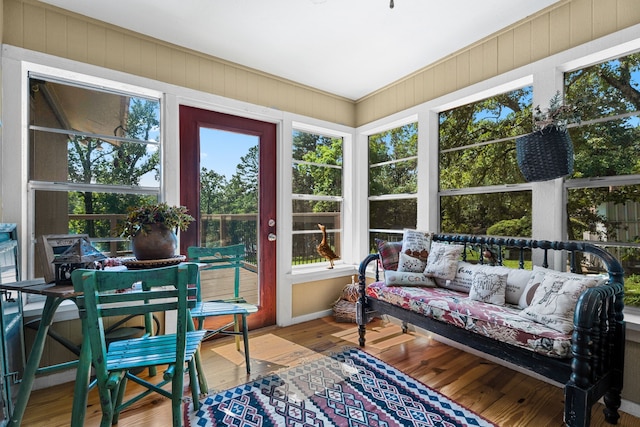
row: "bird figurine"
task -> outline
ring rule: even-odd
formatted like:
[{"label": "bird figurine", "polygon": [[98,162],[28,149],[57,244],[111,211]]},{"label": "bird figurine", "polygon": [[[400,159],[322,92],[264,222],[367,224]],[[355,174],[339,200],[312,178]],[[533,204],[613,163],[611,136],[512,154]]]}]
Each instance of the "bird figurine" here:
[{"label": "bird figurine", "polygon": [[326,227],[322,224],[317,224],[322,233],[322,240],[317,247],[317,251],[320,255],[328,260],[330,264],[329,269],[332,269],[334,266],[334,260],[339,258],[331,248],[327,242],[327,238]]},{"label": "bird figurine", "polygon": [[482,254],[483,258],[484,258],[483,263],[485,263],[492,266],[499,265],[499,261],[496,256],[491,250],[487,248],[487,249],[484,250]]}]

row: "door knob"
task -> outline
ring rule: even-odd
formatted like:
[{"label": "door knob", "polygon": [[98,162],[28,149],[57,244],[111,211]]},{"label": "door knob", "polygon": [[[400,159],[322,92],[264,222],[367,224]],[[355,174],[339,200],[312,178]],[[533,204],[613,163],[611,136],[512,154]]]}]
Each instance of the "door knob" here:
[{"label": "door knob", "polygon": [[267,239],[268,237],[268,240],[272,242],[275,241],[276,241],[277,238],[275,233],[269,233]]}]

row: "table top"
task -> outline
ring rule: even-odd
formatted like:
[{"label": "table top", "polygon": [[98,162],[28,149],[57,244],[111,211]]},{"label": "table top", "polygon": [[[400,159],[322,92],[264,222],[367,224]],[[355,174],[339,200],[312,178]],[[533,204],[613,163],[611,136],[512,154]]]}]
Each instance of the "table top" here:
[{"label": "table top", "polygon": [[34,279],[8,283],[4,283],[0,284],[0,289],[7,290],[12,290],[27,293],[64,298],[70,298],[79,295],[79,293],[74,291],[73,285],[57,285],[54,283],[45,283],[44,278],[37,278],[39,279]]},{"label": "table top", "polygon": [[[20,291],[18,292],[63,298],[71,298],[80,295],[81,293],[74,290],[73,285],[58,285],[54,283],[45,283],[45,278],[38,278],[36,279],[26,280],[8,283],[0,283],[0,289],[5,290]],[[116,267],[108,267],[104,269],[106,270],[116,271],[128,269],[124,266],[118,266]],[[208,264],[202,263],[198,263],[199,270],[205,269]]]}]

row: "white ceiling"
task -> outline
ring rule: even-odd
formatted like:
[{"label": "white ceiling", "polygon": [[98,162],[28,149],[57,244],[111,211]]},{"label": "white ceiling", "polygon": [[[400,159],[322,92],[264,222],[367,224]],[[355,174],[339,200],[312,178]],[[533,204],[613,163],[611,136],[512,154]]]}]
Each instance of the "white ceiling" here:
[{"label": "white ceiling", "polygon": [[156,38],[354,100],[358,99],[557,2],[557,0],[394,0],[395,7],[391,10],[388,0],[124,0],[95,1],[79,0],[41,0],[47,3]]}]

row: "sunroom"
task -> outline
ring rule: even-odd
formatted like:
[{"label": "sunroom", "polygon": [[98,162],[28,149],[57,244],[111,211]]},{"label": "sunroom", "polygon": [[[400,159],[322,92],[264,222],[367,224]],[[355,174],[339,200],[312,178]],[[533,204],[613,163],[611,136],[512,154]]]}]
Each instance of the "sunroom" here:
[{"label": "sunroom", "polygon": [[[0,222],[17,224],[22,279],[42,277],[44,261],[38,250],[39,236],[65,234],[88,234],[95,247],[113,258],[130,255],[128,243],[115,232],[128,207],[149,199],[187,206],[198,220],[179,236],[180,254],[190,245],[245,243],[250,299],[266,307],[249,322],[251,329],[267,325],[289,326],[328,315],[343,286],[352,282],[360,261],[375,248],[375,239],[400,240],[405,228],[451,233],[510,236],[551,240],[587,240],[599,243],[621,260],[625,267],[627,340],[623,410],[640,416],[640,373],[635,365],[640,356],[640,298],[632,286],[640,293],[638,141],[640,104],[640,12],[632,0],[553,0],[433,60],[365,92],[315,87],[305,78],[251,67],[176,40],[167,40],[132,30],[136,26],[94,16],[73,1],[5,0],[2,5],[2,126]],[[526,183],[516,165],[515,138],[531,132],[531,114],[537,105],[545,106],[558,91],[570,102],[586,104],[580,122],[568,126],[575,148],[574,172],[566,178]],[[73,339],[78,333],[77,309],[70,301],[59,308],[55,321],[58,329]],[[333,269],[315,250],[322,237],[318,224],[327,226],[327,240],[339,256]],[[33,318],[42,310],[43,299],[24,295],[24,318]],[[36,388],[73,380],[71,370],[36,380]],[[417,6],[396,1],[393,9],[384,1],[376,6],[391,14]],[[66,362],[70,355],[48,352],[46,363]],[[332,0],[308,1],[310,8],[333,8]],[[33,332],[25,332],[28,349]]]}]

